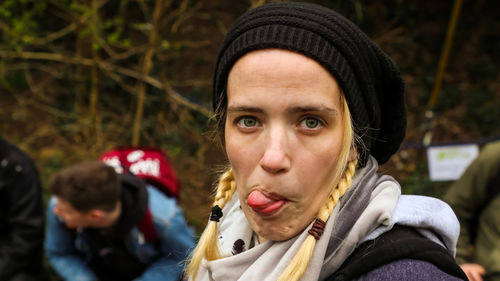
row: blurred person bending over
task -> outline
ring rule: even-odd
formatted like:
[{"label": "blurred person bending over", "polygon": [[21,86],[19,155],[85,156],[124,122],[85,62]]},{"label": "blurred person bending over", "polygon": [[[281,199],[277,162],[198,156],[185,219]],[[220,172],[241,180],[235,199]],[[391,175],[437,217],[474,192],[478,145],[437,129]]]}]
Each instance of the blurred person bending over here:
[{"label": "blurred person bending over", "polygon": [[458,242],[456,259],[470,280],[485,280],[500,281],[500,217],[498,213],[500,209],[500,141],[496,141],[485,146],[478,157],[473,161],[460,178],[450,188],[444,198],[451,206],[455,212],[461,224],[460,236]]},{"label": "blurred person bending over", "polygon": [[0,281],[41,280],[41,269],[44,219],[43,214],[42,191],[38,171],[32,160],[17,147],[0,138]]},{"label": "blurred person bending over", "polygon": [[192,230],[187,226],[182,213],[175,200],[167,197],[157,189],[131,174],[117,174],[113,168],[99,161],[84,161],[63,170],[53,176],[50,183],[53,193],[47,213],[46,253],[51,265],[64,280],[178,280],[182,271],[182,264],[194,243]]}]

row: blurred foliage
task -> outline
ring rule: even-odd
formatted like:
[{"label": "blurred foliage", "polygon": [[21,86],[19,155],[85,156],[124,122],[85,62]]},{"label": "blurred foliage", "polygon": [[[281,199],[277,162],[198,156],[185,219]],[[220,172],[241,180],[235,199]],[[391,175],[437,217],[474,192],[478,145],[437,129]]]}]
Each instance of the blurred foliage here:
[{"label": "blurred foliage", "polygon": [[[185,209],[189,222],[199,230],[203,228],[209,208],[212,185],[221,166],[225,164],[224,155],[211,141],[209,135],[212,70],[219,46],[227,29],[236,17],[248,9],[268,1],[259,0],[213,1],[191,0],[0,0],[0,131],[3,137],[24,149],[37,161],[45,186],[51,174],[63,167],[83,159],[97,158],[99,154],[118,145],[138,144],[160,146],[167,150],[182,182],[181,204]],[[481,139],[500,136],[500,78],[498,70],[500,59],[499,20],[495,13],[500,7],[499,1],[469,0],[464,3],[452,51],[433,120],[433,141],[440,142]],[[397,62],[406,81],[408,116],[407,143],[419,144],[422,140],[427,103],[432,87],[453,1],[407,0],[373,1],[354,0],[346,1],[319,0],[312,1],[335,9],[355,22]],[[441,195],[447,184],[430,182],[427,175],[425,152],[419,145],[399,151],[382,169],[401,181],[406,193]]]}]

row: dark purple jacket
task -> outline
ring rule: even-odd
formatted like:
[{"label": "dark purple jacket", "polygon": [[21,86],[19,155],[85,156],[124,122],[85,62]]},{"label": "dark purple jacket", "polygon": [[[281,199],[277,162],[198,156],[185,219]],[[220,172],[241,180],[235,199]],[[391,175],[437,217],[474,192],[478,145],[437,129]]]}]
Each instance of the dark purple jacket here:
[{"label": "dark purple jacket", "polygon": [[419,260],[409,259],[403,259],[387,264],[369,272],[363,277],[358,280],[367,281],[405,280],[414,281],[454,281],[463,280],[446,273],[437,268],[436,266],[428,262]]}]

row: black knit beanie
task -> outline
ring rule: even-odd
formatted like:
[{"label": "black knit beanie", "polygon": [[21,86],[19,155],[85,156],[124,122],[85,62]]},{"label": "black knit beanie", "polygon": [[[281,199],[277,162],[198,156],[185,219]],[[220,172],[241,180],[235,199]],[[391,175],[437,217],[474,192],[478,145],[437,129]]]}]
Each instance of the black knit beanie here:
[{"label": "black knit beanie", "polygon": [[381,165],[386,162],[398,149],[404,137],[406,128],[406,113],[404,101],[404,84],[397,68],[391,59],[379,48],[354,24],[333,10],[318,5],[307,3],[283,2],[264,5],[246,12],[232,24],[221,47],[215,69],[213,91],[213,107],[217,114],[227,106],[227,97],[225,91],[228,75],[235,62],[245,54],[257,49],[276,48],[290,50],[312,58],[328,70],[337,81],[345,96],[351,113],[355,132],[361,138],[362,143],[356,142],[361,166],[365,165],[369,154],[373,155]]}]

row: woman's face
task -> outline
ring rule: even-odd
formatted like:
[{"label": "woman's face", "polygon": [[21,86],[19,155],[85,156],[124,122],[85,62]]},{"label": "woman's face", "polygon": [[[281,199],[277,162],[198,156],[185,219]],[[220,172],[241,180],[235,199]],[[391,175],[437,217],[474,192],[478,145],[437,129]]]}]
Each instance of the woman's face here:
[{"label": "woman's face", "polygon": [[242,208],[253,230],[264,240],[282,241],[290,238],[303,231],[315,217],[319,209],[324,203],[334,185],[333,181],[334,173],[342,148],[344,129],[341,106],[341,93],[337,82],[325,69],[312,59],[290,51],[274,49],[250,52],[236,62],[228,77],[228,96],[227,115],[225,125],[225,137],[226,151],[233,171]]}]

